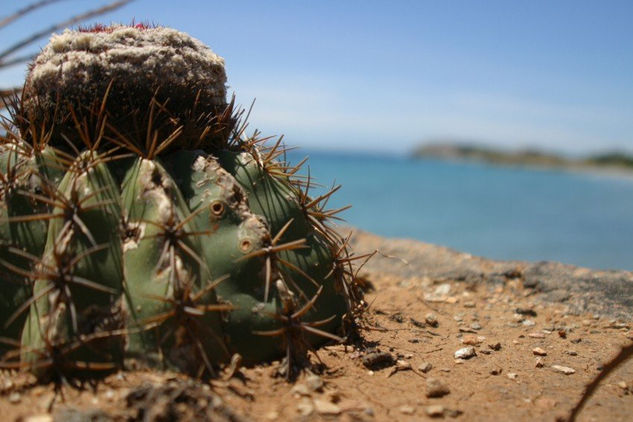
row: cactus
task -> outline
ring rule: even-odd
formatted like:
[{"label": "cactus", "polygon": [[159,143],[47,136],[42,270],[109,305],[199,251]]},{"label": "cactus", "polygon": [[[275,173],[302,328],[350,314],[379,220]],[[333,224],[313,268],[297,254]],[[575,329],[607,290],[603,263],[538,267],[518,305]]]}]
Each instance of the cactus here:
[{"label": "cactus", "polygon": [[343,341],[363,303],[354,280],[352,262],[363,257],[350,255],[346,241],[329,224],[341,210],[326,210],[327,200],[336,189],[314,198],[309,195],[311,179],[297,174],[303,163],[293,166],[285,161],[281,139],[269,146],[257,131],[247,137],[244,113],[226,100],[224,61],[196,39],[172,29],[139,25],[88,28],[54,35],[30,67],[21,98],[13,102],[0,145],[0,355],[0,367],[27,368],[41,378],[88,377],[123,367],[174,368],[193,375],[211,375],[236,352],[249,364],[283,357],[282,373],[289,377],[308,362],[307,351],[329,340]]}]

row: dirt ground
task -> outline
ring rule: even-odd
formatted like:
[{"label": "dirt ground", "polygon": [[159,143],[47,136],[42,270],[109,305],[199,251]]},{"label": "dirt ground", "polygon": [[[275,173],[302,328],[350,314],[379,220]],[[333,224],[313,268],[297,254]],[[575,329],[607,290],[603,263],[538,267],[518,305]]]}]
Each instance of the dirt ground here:
[{"label": "dirt ground", "polygon": [[[598,374],[602,365],[633,339],[627,305],[617,296],[612,307],[606,299],[602,301],[602,314],[584,313],[575,298],[584,295],[570,287],[568,296],[545,289],[552,276],[541,270],[537,284],[528,277],[534,263],[498,263],[411,241],[387,240],[361,233],[353,239],[357,252],[379,249],[379,256],[362,273],[375,289],[367,294],[368,319],[362,331],[363,346],[330,345],[317,350],[323,366],[303,375],[293,384],[274,376],[278,363],[240,369],[231,379],[218,379],[206,384],[174,373],[140,372],[119,373],[81,389],[65,387],[56,393],[53,385],[36,385],[27,374],[0,373],[0,414],[3,420],[50,421],[168,420],[269,421],[281,420],[410,421],[436,418],[457,421],[500,420],[553,420],[566,415],[583,393],[584,386]],[[607,378],[579,416],[581,421],[629,421],[633,412],[633,359]],[[630,273],[608,274],[629,287]],[[569,267],[570,274],[586,278],[591,271]],[[582,300],[586,309],[592,309],[591,295]],[[594,288],[600,290],[600,277],[594,275]],[[467,358],[455,358],[458,351]],[[426,262],[423,270],[416,268]]]}]

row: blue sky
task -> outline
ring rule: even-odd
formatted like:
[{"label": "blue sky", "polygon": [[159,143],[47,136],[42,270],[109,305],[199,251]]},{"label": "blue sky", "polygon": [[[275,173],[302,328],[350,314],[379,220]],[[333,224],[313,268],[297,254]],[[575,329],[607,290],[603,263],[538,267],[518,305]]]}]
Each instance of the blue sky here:
[{"label": "blue sky", "polygon": [[[257,98],[250,125],[270,134],[286,134],[287,143],[309,148],[405,152],[421,142],[437,139],[471,140],[511,148],[533,146],[575,154],[605,149],[633,149],[633,1],[393,1],[355,0],[323,1],[259,1],[137,0],[130,5],[99,20],[109,22],[149,21],[187,31],[226,59],[230,92],[235,92],[240,103],[246,105]],[[69,10],[85,10],[104,1],[66,0],[0,31],[3,44],[66,15]],[[25,73],[21,67],[0,71],[0,87],[20,82]],[[5,2],[17,9],[25,0]]]}]

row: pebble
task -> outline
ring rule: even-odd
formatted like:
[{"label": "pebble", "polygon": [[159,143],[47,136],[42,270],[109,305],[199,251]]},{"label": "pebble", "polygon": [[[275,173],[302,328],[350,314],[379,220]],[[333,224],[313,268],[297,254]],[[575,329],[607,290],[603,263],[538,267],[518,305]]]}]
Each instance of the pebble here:
[{"label": "pebble", "polygon": [[476,353],[474,347],[470,346],[469,347],[465,347],[458,350],[454,353],[455,360],[456,359],[469,359],[476,356]]},{"label": "pebble", "polygon": [[313,413],[314,409],[314,406],[309,399],[304,399],[297,405],[297,409],[300,414],[304,416],[307,416]]},{"label": "pebble", "polygon": [[564,366],[558,365],[552,365],[552,369],[557,372],[564,373],[562,374],[569,375],[574,374],[576,371],[572,368]]},{"label": "pebble", "polygon": [[515,313],[521,315],[525,315],[533,317],[536,317],[537,315],[536,311],[535,311],[531,308],[516,308],[515,311]]},{"label": "pebble", "polygon": [[574,350],[567,350],[566,353],[571,356],[577,356],[577,352]]},{"label": "pebble", "polygon": [[463,306],[466,308],[475,308],[475,302],[471,301],[467,301],[466,303],[465,301]]},{"label": "pebble", "polygon": [[541,358],[537,358],[535,362],[535,367],[538,368],[542,368],[544,365],[543,360]]},{"label": "pebble", "polygon": [[275,411],[271,411],[267,413],[266,412],[265,418],[272,421],[280,419],[279,418],[279,413]]},{"label": "pebble", "polygon": [[535,406],[539,408],[548,410],[553,408],[557,405],[557,401],[554,399],[547,397],[540,397],[534,402]]},{"label": "pebble", "polygon": [[310,391],[317,392],[318,392],[322,391],[324,384],[322,378],[315,374],[311,374],[306,378],[305,382]]},{"label": "pebble", "polygon": [[501,348],[501,344],[498,342],[494,343],[492,343],[488,344],[489,348],[495,351],[499,351]]},{"label": "pebble", "polygon": [[45,414],[41,414],[39,415],[35,415],[27,417],[22,420],[25,422],[53,422],[53,418],[51,415]]},{"label": "pebble", "polygon": [[435,314],[431,313],[430,313],[425,316],[425,322],[432,327],[438,327],[439,325],[439,323]]},{"label": "pebble", "polygon": [[387,352],[383,352],[375,351],[366,354],[362,359],[362,363],[367,367],[371,369],[372,368],[383,365],[389,365],[393,364],[394,360],[393,356]]},{"label": "pebble", "polygon": [[481,344],[485,339],[486,338],[482,336],[478,336],[470,334],[463,336],[461,342],[464,344],[473,346]]},{"label": "pebble", "polygon": [[440,380],[436,378],[428,378],[426,381],[427,387],[426,396],[430,398],[437,398],[442,397],[450,393],[450,388]]},{"label": "pebble", "polygon": [[314,408],[319,414],[324,415],[338,415],[342,412],[341,408],[337,405],[324,400],[318,399],[314,399]]},{"label": "pebble", "polygon": [[439,296],[445,296],[449,294],[451,290],[451,285],[448,283],[443,283],[436,287],[435,292],[434,290],[434,295]]},{"label": "pebble", "polygon": [[626,382],[624,381],[619,381],[617,384],[620,388],[626,391],[628,391],[628,386]]},{"label": "pebble", "polygon": [[14,392],[9,395],[9,402],[13,404],[15,404],[20,403],[21,399],[21,396],[19,392]]},{"label": "pebble", "polygon": [[522,325],[525,326],[534,326],[535,324],[536,323],[532,320],[527,319],[523,321],[522,320]]},{"label": "pebble", "polygon": [[496,376],[501,374],[503,370],[501,367],[496,367],[490,370],[490,374]]},{"label": "pebble", "polygon": [[425,411],[428,416],[433,417],[442,417],[444,414],[445,409],[444,406],[440,405],[430,405],[425,408]]},{"label": "pebble", "polygon": [[418,366],[418,370],[423,373],[426,373],[430,371],[433,367],[431,363],[429,362],[423,362]]},{"label": "pebble", "polygon": [[532,349],[532,353],[537,356],[546,356],[547,354],[547,352],[543,349],[539,347],[535,347],[537,348]]},{"label": "pebble", "polygon": [[310,396],[311,393],[307,385],[303,384],[295,384],[297,385],[293,386],[290,392],[295,395],[302,396]]},{"label": "pebble", "polygon": [[514,380],[518,378],[518,375],[515,373],[509,373],[506,375],[509,379]]},{"label": "pebble", "polygon": [[413,415],[415,412],[415,408],[411,407],[413,406],[404,405],[399,407],[399,411],[404,414],[407,415]]},{"label": "pebble", "polygon": [[481,330],[482,326],[478,322],[474,322],[470,325],[471,329],[476,330],[476,331]]},{"label": "pebble", "polygon": [[412,369],[412,366],[410,362],[403,360],[397,360],[396,362],[396,366],[397,370],[408,370]]},{"label": "pebble", "polygon": [[537,332],[533,332],[528,334],[528,337],[533,338],[540,339],[544,339],[545,337],[546,336],[542,333]]}]

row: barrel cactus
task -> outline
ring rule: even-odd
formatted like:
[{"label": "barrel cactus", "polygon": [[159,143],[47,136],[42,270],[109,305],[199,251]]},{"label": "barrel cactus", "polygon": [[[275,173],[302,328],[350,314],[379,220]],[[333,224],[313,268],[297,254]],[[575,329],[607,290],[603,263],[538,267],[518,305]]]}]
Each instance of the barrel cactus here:
[{"label": "barrel cactus", "polygon": [[324,208],[332,191],[316,197],[309,196],[310,178],[298,176],[299,167],[285,162],[282,141],[271,143],[257,133],[247,137],[244,115],[226,97],[224,61],[201,42],[171,28],[138,26],[99,26],[56,34],[31,64],[21,97],[13,103],[0,144],[0,349],[0,367],[27,368],[40,377],[94,376],[113,369],[138,366],[174,368],[197,376],[210,375],[237,353],[249,364],[283,357],[286,376],[306,362],[307,350],[329,340],[343,340],[363,302],[353,281],[352,260],[345,241],[329,225],[338,212]]}]

